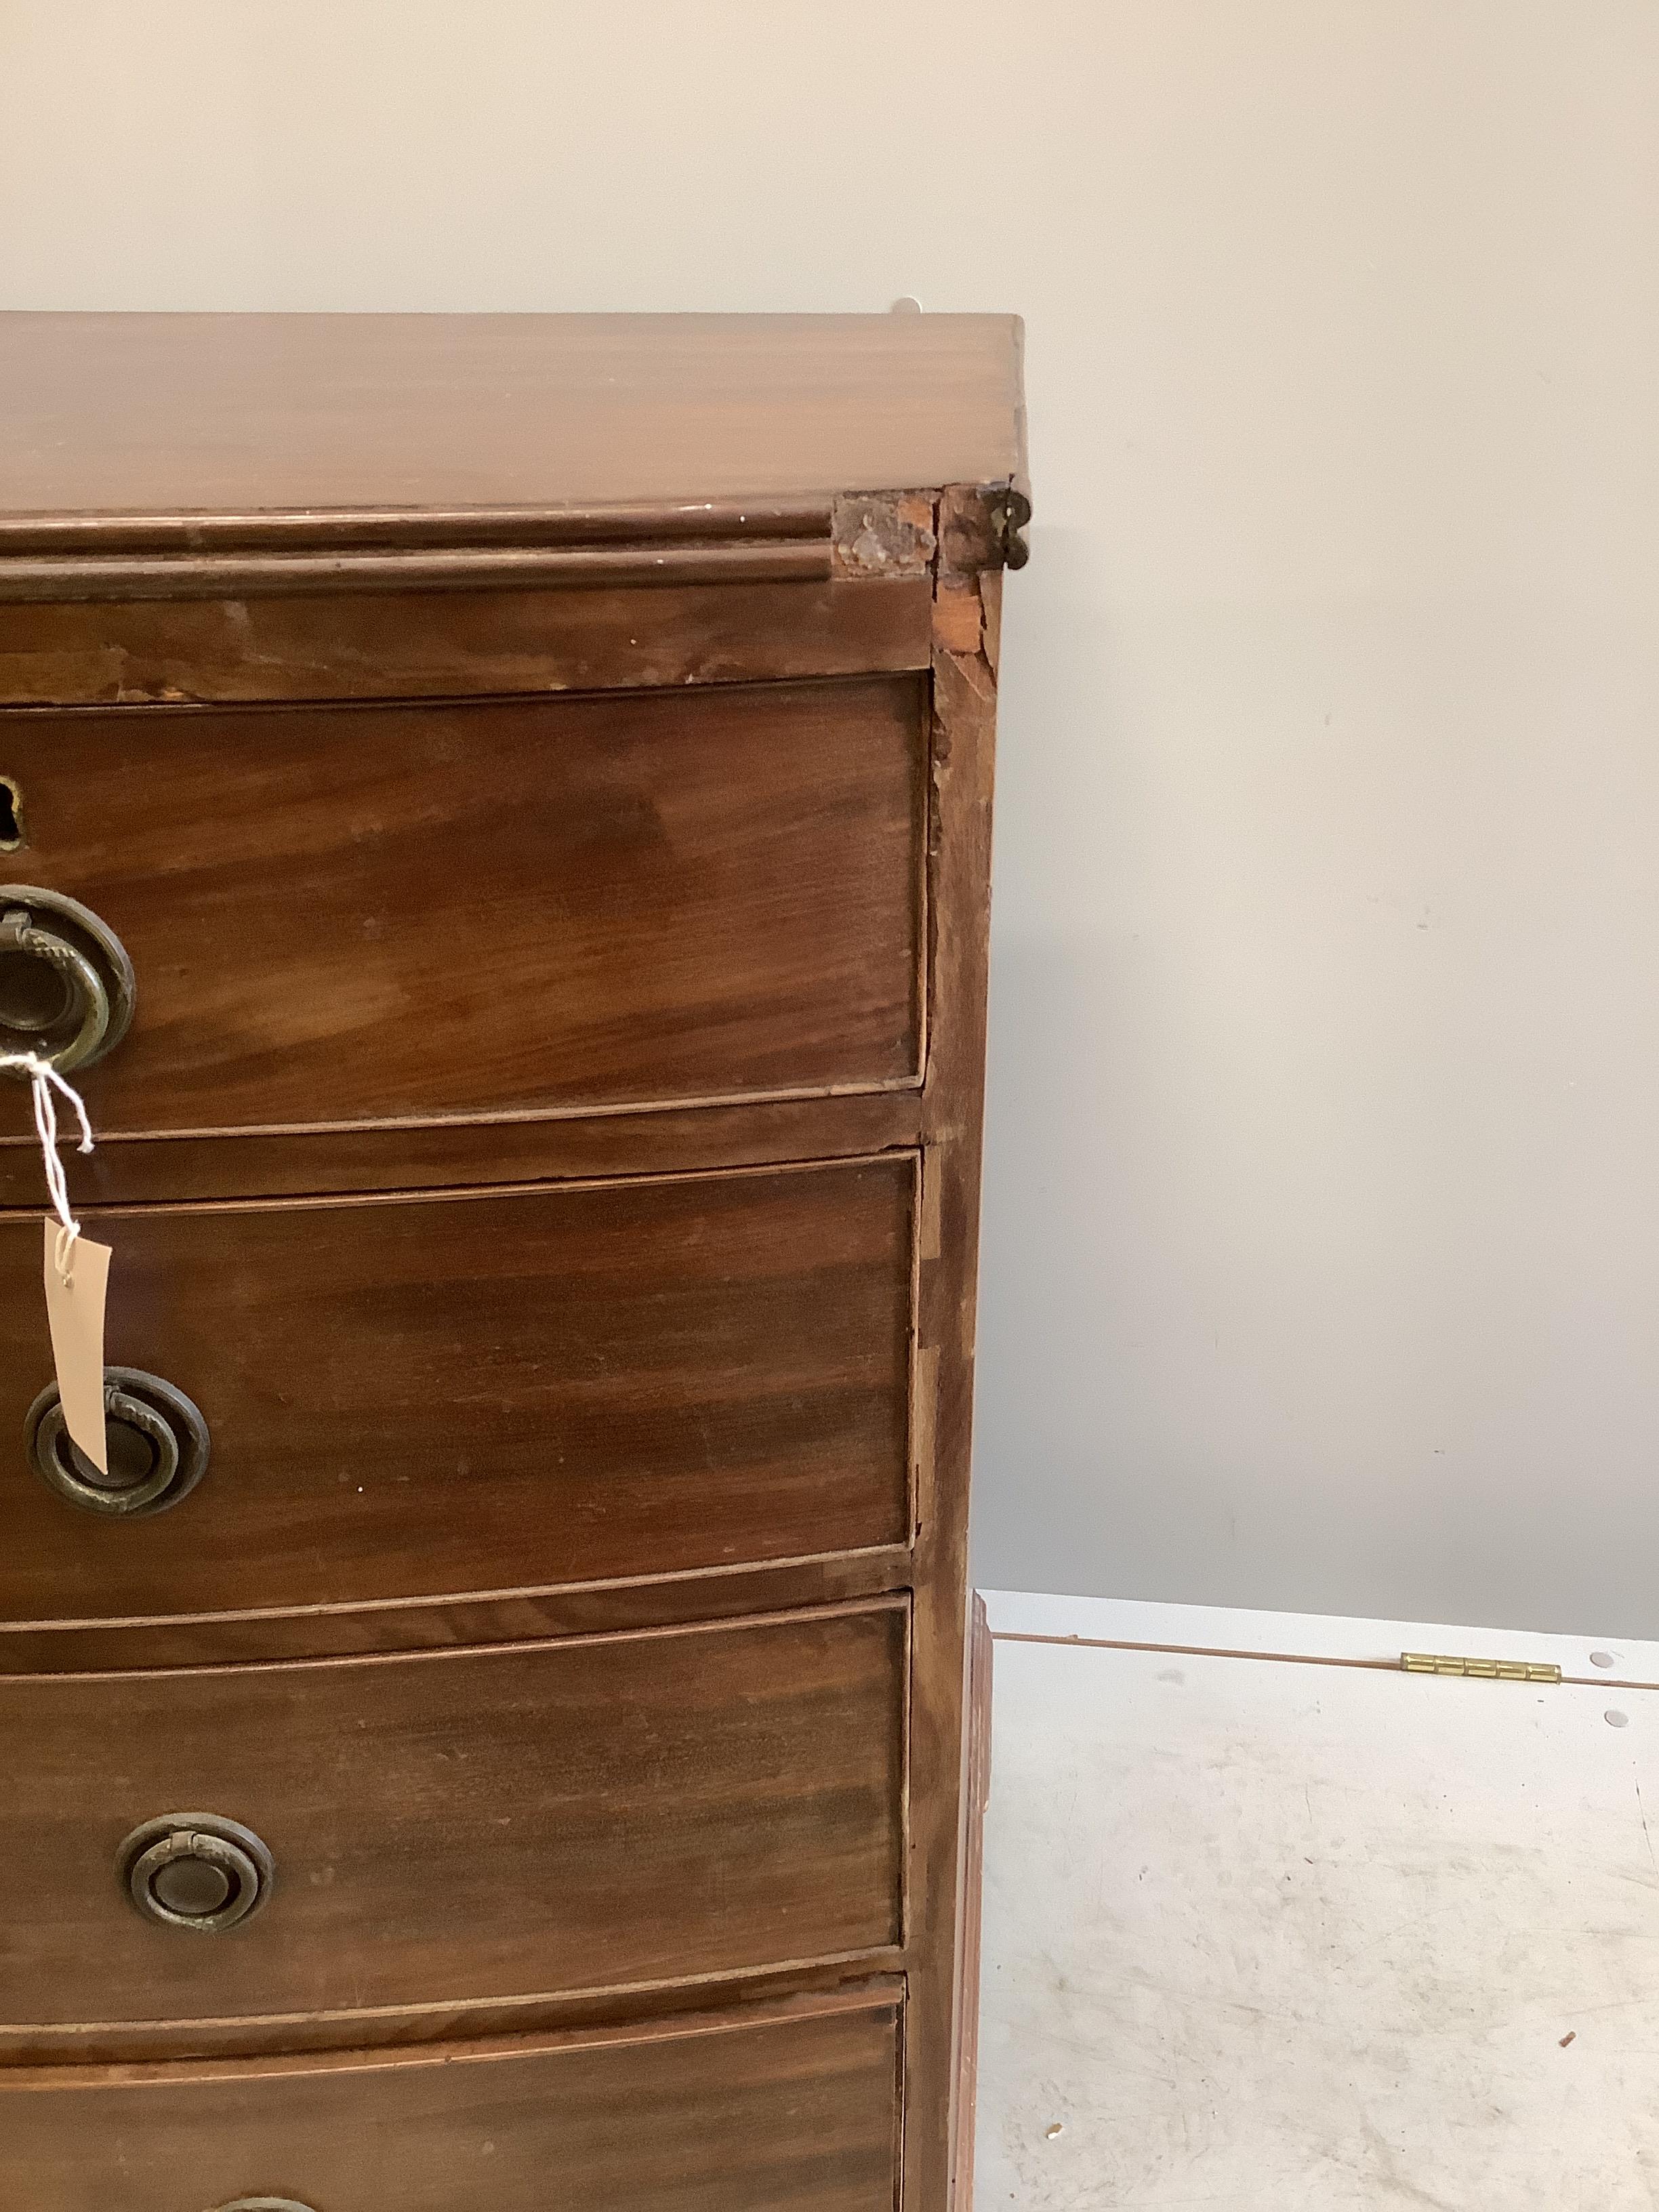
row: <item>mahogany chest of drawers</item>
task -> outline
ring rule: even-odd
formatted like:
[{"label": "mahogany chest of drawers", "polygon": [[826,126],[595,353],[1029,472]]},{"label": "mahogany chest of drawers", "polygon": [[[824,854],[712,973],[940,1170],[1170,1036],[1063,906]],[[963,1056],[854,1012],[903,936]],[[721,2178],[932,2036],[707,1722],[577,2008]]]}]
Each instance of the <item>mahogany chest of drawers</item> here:
[{"label": "mahogany chest of drawers", "polygon": [[963,2212],[968,2192],[984,1642],[973,1628],[965,1558],[994,716],[1002,571],[1024,558],[1018,325],[1006,318],[198,317],[0,317],[0,1048],[48,1057],[85,1096],[98,1147],[65,1159],[80,1222],[113,1251],[106,1340],[106,1471],[65,1435],[40,1297],[41,1160],[25,1086],[0,1081],[0,2199],[27,2212]]}]

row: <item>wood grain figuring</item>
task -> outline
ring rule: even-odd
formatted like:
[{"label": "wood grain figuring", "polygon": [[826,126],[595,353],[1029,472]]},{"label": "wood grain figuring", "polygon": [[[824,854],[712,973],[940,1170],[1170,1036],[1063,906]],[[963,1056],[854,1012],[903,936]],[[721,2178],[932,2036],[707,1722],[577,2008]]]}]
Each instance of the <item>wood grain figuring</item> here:
[{"label": "wood grain figuring", "polygon": [[[0,1219],[0,1615],[11,1621],[191,1615],[574,1584],[905,1543],[909,1533],[909,1383],[915,1164],[905,1157],[830,1167],[421,1200],[82,1213],[85,1230],[117,1249],[106,1328],[106,1358],[170,1381],[199,1406],[213,1437],[209,1474],[186,1499],[153,1517],[111,1520],[76,1509],[46,1486],[23,1453],[24,1414],[53,1370],[40,1309],[39,1216]],[[380,1618],[380,1641],[404,1632],[397,1618]]]},{"label": "wood grain figuring", "polygon": [[615,504],[881,489],[1009,479],[1024,472],[1018,319],[1003,315],[846,315],[0,314],[0,401],[9,428],[0,462],[0,510],[20,514]]},{"label": "wood grain figuring", "polygon": [[233,2065],[0,2074],[0,2136],[11,2203],[35,2212],[185,2212],[277,2191],[326,2212],[544,2212],[553,2203],[605,2212],[895,2212],[900,2015],[894,2002],[823,1999],[642,2030],[435,2051],[425,2063]]},{"label": "wood grain figuring", "polygon": [[[419,1657],[115,1676],[12,1678],[0,1684],[9,1784],[0,1808],[0,1855],[28,1912],[12,1917],[0,1964],[0,2016],[10,2022],[155,2021],[159,2049],[166,2023],[258,2014],[280,2039],[279,2018],[653,1984],[882,1951],[902,1941],[906,1606],[890,1600],[858,1609],[782,1616],[716,1626]],[[114,1874],[118,1844],[141,1820],[182,1809],[220,1813],[253,1829],[275,1855],[276,1888],[258,1914],[218,1936],[157,1926],[134,1911]]]},{"label": "wood grain figuring", "polygon": [[78,704],[394,698],[649,688],[927,669],[932,589],[927,576],[888,581],[623,586],[561,593],[536,590],[413,591],[199,601],[0,605],[0,704]]},{"label": "wood grain figuring", "polygon": [[[899,678],[672,695],[398,708],[0,715],[0,769],[21,791],[30,842],[9,858],[9,879],[67,892],[95,910],[125,944],[138,974],[139,1011],[130,1036],[83,1085],[97,1127],[106,1132],[273,1127],[877,1086],[915,1080],[920,1066],[925,736],[921,687]],[[234,763],[235,805],[224,804],[226,763]]]}]

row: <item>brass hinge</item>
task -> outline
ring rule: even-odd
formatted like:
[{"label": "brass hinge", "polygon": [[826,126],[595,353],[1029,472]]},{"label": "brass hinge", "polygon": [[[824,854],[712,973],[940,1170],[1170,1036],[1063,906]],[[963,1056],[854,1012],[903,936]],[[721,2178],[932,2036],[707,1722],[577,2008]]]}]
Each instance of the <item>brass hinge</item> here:
[{"label": "brass hinge", "polygon": [[993,540],[1003,566],[1011,570],[1023,569],[1030,558],[1030,550],[1022,533],[1032,518],[1031,501],[1018,489],[1011,485],[997,489],[990,503]]},{"label": "brass hinge", "polygon": [[1407,1652],[1401,1656],[1401,1670],[1412,1674],[1559,1685],[1563,1679],[1560,1666],[1550,1663]]}]

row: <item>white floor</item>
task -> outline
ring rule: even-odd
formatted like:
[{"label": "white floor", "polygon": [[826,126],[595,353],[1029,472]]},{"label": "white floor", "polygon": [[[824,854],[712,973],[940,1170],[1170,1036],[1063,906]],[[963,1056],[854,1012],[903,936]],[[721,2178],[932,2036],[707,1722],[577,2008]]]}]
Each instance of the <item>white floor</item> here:
[{"label": "white floor", "polygon": [[[987,1874],[977,2192],[979,2212],[1016,2204],[1024,2212],[1355,2212],[1395,2206],[1462,2212],[1648,2212],[1659,2206],[1659,1648],[1520,1634],[990,1593],[996,1668]],[[1403,1649],[1555,1660],[1571,1680],[1561,1687],[1429,1678],[1309,1660],[1396,1660]],[[1279,1656],[1195,1656],[1199,1650],[1278,1653]]]}]

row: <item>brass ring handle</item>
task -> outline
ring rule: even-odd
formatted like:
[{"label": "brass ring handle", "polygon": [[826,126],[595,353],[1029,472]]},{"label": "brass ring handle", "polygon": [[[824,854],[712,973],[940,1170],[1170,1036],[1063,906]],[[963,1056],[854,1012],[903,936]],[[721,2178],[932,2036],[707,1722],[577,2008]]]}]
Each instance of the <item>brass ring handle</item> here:
[{"label": "brass ring handle", "polygon": [[207,1470],[210,1450],[210,1431],[198,1407],[175,1386],[143,1370],[111,1366],[104,1370],[108,1472],[101,1474],[68,1436],[58,1386],[54,1381],[36,1397],[25,1419],[25,1444],[33,1469],[61,1498],[81,1509],[107,1516],[129,1517],[167,1510],[189,1494]]},{"label": "brass ring handle", "polygon": [[40,1056],[64,1073],[93,1059],[110,1028],[110,1004],[106,987],[88,957],[66,940],[33,923],[27,909],[19,908],[0,915],[0,956],[9,951],[43,962],[57,970],[70,988],[71,1009],[79,1009],[80,1021],[68,1042]]},{"label": "brass ring handle", "polygon": [[31,1460],[44,1480],[70,1502],[101,1515],[126,1516],[146,1511],[173,1486],[179,1471],[180,1455],[178,1440],[167,1423],[149,1406],[106,1381],[105,1397],[106,1421],[137,1432],[149,1451],[149,1471],[135,1480],[128,1479],[120,1461],[112,1455],[107,1476],[100,1473],[68,1436],[62,1404],[53,1391],[32,1431]]},{"label": "brass ring handle", "polygon": [[274,1879],[274,1863],[269,1850],[252,1831],[220,1815],[185,1813],[165,1815],[142,1825],[125,1839],[118,1855],[118,1874],[133,1904],[143,1916],[161,1924],[203,1933],[219,1933],[246,1920],[266,1901]]},{"label": "brass ring handle", "polygon": [[132,963],[119,941],[100,919],[70,897],[28,886],[0,884],[0,1043],[11,1049],[32,1051],[61,1074],[92,1064],[118,1043],[130,1025],[137,996]]}]

